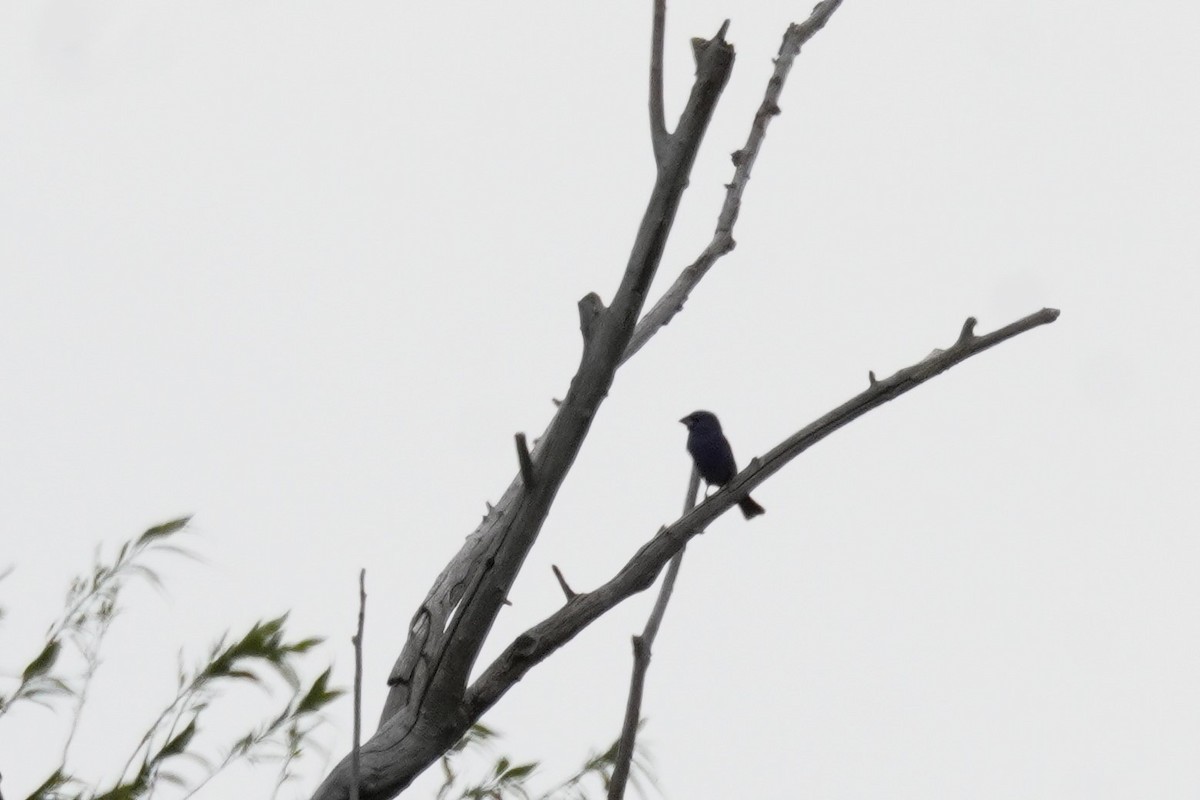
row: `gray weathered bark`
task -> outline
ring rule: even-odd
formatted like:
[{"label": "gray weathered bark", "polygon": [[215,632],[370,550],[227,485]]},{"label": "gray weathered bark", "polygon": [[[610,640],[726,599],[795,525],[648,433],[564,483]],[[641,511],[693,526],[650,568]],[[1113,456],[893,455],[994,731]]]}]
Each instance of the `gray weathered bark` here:
[{"label": "gray weathered bark", "polygon": [[803,428],[760,457],[755,457],[730,483],[670,525],[660,529],[652,539],[642,546],[614,577],[592,592],[578,592],[559,610],[523,633],[482,673],[466,693],[465,706],[475,719],[493,705],[533,667],[623,600],[650,587],[666,563],[709,524],[805,450],[851,422],[981,352],[1029,330],[1054,322],[1060,314],[1056,309],[1045,308],[981,337],[974,334],[975,318],[967,319],[955,344],[945,350],[935,349],[923,360],[879,381],[871,372],[867,389]]},{"label": "gray weathered bark", "polygon": [[[609,308],[593,294],[580,301],[580,318],[584,341],[582,359],[564,399],[524,468],[436,581],[409,625],[407,641],[389,677],[391,688],[377,733],[361,746],[360,796],[365,800],[381,800],[395,796],[460,737],[481,714],[465,698],[468,676],[493,622],[548,513],[556,493],[578,453],[595,414],[606,395],[639,318],[703,136],[733,66],[734,50],[723,38],[724,28],[713,40],[693,40],[697,69],[693,87],[676,129],[661,147],[656,180],[622,279]],[[350,795],[351,771],[349,757],[338,764],[314,794],[314,800],[342,800]]]},{"label": "gray weathered bark", "polygon": [[[969,319],[955,345],[880,382],[871,376],[870,388],[754,460],[728,485],[649,540],[610,581],[592,592],[574,592],[564,584],[567,601],[562,608],[516,638],[470,687],[467,681],[489,632],[608,391],[617,368],[671,318],[709,267],[733,246],[732,232],[749,172],[769,119],[778,113],[778,92],[800,44],[822,26],[842,0],[821,2],[805,24],[791,26],[746,147],[734,154],[737,167],[713,240],[697,263],[686,269],[652,312],[641,314],[701,141],[734,63],[733,48],[723,39],[728,22],[712,40],[693,40],[697,69],[691,93],[676,130],[668,134],[662,121],[661,70],[662,0],[655,0],[655,48],[651,61],[651,138],[657,165],[656,180],[624,273],[609,308],[593,293],[578,303],[584,352],[566,395],[545,432],[530,452],[523,435],[517,438],[518,475],[436,580],[407,628],[407,639],[389,677],[390,690],[376,734],[361,746],[358,790],[363,800],[393,798],[452,745],[529,670],[622,600],[649,587],[667,562],[712,521],[803,450],[849,422],[980,351],[1058,317],[1050,308],[978,338]],[[352,782],[351,756],[339,763],[313,795],[314,800],[347,800]]]}]

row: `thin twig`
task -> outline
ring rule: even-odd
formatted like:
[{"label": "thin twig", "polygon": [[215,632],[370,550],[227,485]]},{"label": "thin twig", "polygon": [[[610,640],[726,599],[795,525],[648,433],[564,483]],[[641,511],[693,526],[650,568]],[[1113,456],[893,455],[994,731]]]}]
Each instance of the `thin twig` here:
[{"label": "thin twig", "polygon": [[652,45],[650,70],[649,105],[652,147],[657,164],[662,164],[666,156],[666,150],[670,143],[670,137],[666,129],[664,103],[664,75],[663,68],[666,0],[654,0],[654,11],[652,33]]},{"label": "thin twig", "polygon": [[363,652],[363,636],[366,598],[365,587],[365,567],[360,572],[359,582],[360,598],[356,633],[352,640],[355,652],[355,665],[353,718],[353,738],[351,760],[350,800],[359,800],[362,692]]},{"label": "thin twig", "polygon": [[[672,558],[655,604],[641,636],[633,636],[633,668],[624,719],[615,762],[608,790],[608,800],[622,800],[629,775],[636,742],[636,737],[641,717],[641,708],[645,680],[652,654],[653,645],[670,599],[677,576],[680,570],[685,549],[680,549]],[[699,491],[700,477],[698,469],[693,465],[683,508],[684,516],[694,509]]]},{"label": "thin twig", "polygon": [[959,339],[954,345],[875,383],[845,403],[792,435],[760,458],[756,458],[727,485],[645,543],[613,578],[594,591],[587,592],[523,633],[494,660],[467,691],[462,714],[467,723],[477,719],[532,668],[617,604],[652,585],[659,571],[695,535],[802,452],[844,426],[971,357],[1020,334],[1057,320],[1059,310],[1046,308],[988,334]]},{"label": "thin twig", "polygon": [[68,757],[79,727],[83,710],[86,705],[95,674],[100,664],[99,650],[111,624],[112,616],[102,622],[94,640],[90,645],[85,642],[81,644],[82,634],[77,634],[76,644],[85,659],[86,665],[78,693],[69,731],[62,748],[59,769],[65,773]]},{"label": "thin twig", "polygon": [[724,255],[733,250],[736,244],[732,234],[740,211],[741,201],[766,134],[769,121],[780,112],[779,101],[785,81],[803,44],[819,31],[841,4],[842,0],[827,0],[818,4],[804,24],[791,24],[784,35],[773,73],[768,82],[763,100],[753,119],[746,144],[733,154],[735,172],[731,183],[726,185],[726,195],[712,240],[693,263],[684,269],[667,291],[640,320],[622,357],[622,363],[627,361],[682,309],[690,294],[711,267]]}]

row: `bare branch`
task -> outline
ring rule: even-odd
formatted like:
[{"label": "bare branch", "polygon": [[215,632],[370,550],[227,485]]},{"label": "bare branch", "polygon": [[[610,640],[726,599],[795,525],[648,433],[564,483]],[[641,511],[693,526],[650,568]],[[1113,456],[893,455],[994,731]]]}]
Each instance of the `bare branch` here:
[{"label": "bare branch", "polygon": [[763,100],[753,120],[746,144],[732,155],[736,170],[732,182],[726,185],[726,195],[712,240],[693,263],[684,269],[675,281],[640,321],[622,358],[622,363],[626,362],[682,309],[690,294],[707,272],[721,257],[734,249],[733,229],[740,212],[741,201],[766,134],[769,121],[780,112],[779,101],[783,87],[802,45],[820,30],[841,4],[842,0],[826,0],[817,5],[805,23],[790,25],[784,36],[772,75],[768,82]]},{"label": "bare branch", "polygon": [[354,687],[352,760],[351,771],[350,800],[359,800],[360,753],[361,743],[362,680],[363,662],[363,636],[366,598],[365,587],[365,568],[360,570],[359,585],[360,601],[356,634],[352,638],[355,654],[355,668]]},{"label": "bare branch", "polygon": [[525,486],[530,489],[535,487],[534,469],[525,434],[523,433],[518,433],[514,437],[517,451],[520,471]]},{"label": "bare branch", "polygon": [[[605,398],[643,308],[705,131],[733,67],[734,49],[723,40],[715,40],[698,49],[696,76],[666,159],[659,165],[654,185],[623,275],[608,308],[584,326],[585,344],[580,363],[561,404],[530,456],[537,461],[536,485],[528,486],[520,475],[511,482],[501,499],[438,577],[407,628],[405,644],[387,680],[391,689],[383,708],[379,730],[362,747],[361,793],[365,800],[381,800],[395,795],[465,733],[462,703],[471,670],[506,596],[539,532],[557,492],[575,460],[598,409]],[[317,790],[313,800],[344,800],[348,795],[350,760],[343,758]]]},{"label": "bare branch", "polygon": [[556,565],[552,565],[552,570],[557,579],[560,586],[568,602],[576,596],[577,594],[568,584],[560,569]]},{"label": "bare branch", "polygon": [[961,330],[959,339],[959,343],[968,342],[975,337],[974,331],[977,321],[974,317],[969,317],[965,322]]},{"label": "bare branch", "polygon": [[647,542],[612,579],[593,592],[578,594],[572,602],[517,637],[468,689],[463,711],[467,720],[476,720],[532,668],[621,601],[649,587],[662,567],[706,526],[802,452],[855,419],[918,386],[972,356],[1031,329],[1054,322],[1060,314],[1056,309],[1043,309],[994,332],[958,342],[940,354],[903,369],[882,380],[783,441],[761,458],[756,458],[727,485]]},{"label": "bare branch", "polygon": [[663,68],[666,0],[654,0],[650,73],[649,103],[651,138],[656,163],[660,165],[666,160],[666,151],[670,144],[670,137],[666,129],[664,103],[664,77]]},{"label": "bare branch", "polygon": [[[608,800],[622,800],[630,771],[640,719],[645,680],[652,655],[653,645],[670,599],[677,576],[681,568],[684,549],[680,549],[672,558],[655,604],[641,636],[633,636],[633,669],[618,749],[608,789]],[[699,469],[693,465],[683,508],[684,516],[695,507],[700,483]]]},{"label": "bare branch", "polygon": [[592,292],[584,296],[578,303],[578,308],[581,332],[584,339],[585,346],[591,341],[595,333],[599,319],[605,309],[601,299],[596,293]]}]

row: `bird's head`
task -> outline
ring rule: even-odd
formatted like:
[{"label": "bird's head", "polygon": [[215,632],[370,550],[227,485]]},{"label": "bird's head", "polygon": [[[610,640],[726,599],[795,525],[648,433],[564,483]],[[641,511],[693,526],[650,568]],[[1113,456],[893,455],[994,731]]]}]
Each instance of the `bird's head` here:
[{"label": "bird's head", "polygon": [[720,431],[721,427],[718,419],[715,414],[707,411],[700,410],[691,413],[680,420],[690,431],[695,429],[703,431],[711,430]]}]

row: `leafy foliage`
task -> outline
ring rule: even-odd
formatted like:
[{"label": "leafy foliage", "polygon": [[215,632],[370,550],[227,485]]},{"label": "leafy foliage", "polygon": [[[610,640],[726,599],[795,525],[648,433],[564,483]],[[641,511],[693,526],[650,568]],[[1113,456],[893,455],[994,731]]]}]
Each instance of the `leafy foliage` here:
[{"label": "leafy foliage", "polygon": [[[190,520],[184,517],[151,528],[121,546],[111,564],[97,561],[90,574],[71,580],[63,615],[50,626],[40,652],[22,669],[20,682],[8,697],[0,695],[0,717],[19,701],[35,702],[52,708],[55,696],[71,699],[69,726],[59,766],[27,800],[137,800],[150,797],[160,785],[174,785],[189,799],[226,768],[239,761],[277,760],[280,764],[275,793],[294,777],[291,768],[304,753],[325,708],[344,692],[329,686],[330,669],[306,685],[298,676],[298,660],[322,640],[315,637],[289,641],[285,631],[286,615],[256,623],[238,639],[224,634],[195,668],[178,670],[176,695],[150,725],[108,788],[98,788],[73,777],[66,765],[91,682],[100,663],[100,647],[119,609],[119,594],[131,579],[142,579],[162,589],[160,576],[143,562],[157,552],[191,555],[173,541]],[[272,716],[231,741],[202,736],[211,708],[228,705],[229,690],[239,686],[269,687],[280,680],[290,688],[289,698]],[[82,674],[69,675],[63,666],[66,651],[83,660]]]},{"label": "leafy foliage", "polygon": [[[483,755],[498,738],[497,732],[478,722],[441,758],[443,781],[435,800],[546,800],[588,800],[590,788],[599,787],[603,796],[608,787],[616,760],[618,743],[614,742],[605,752],[590,756],[576,772],[547,791],[535,792],[531,786],[531,780],[541,765],[536,761],[514,764],[508,756],[499,756],[480,778],[464,779],[456,764],[469,754]],[[642,745],[636,745],[629,777],[641,795],[646,796],[640,779],[654,783],[648,757]]]}]

